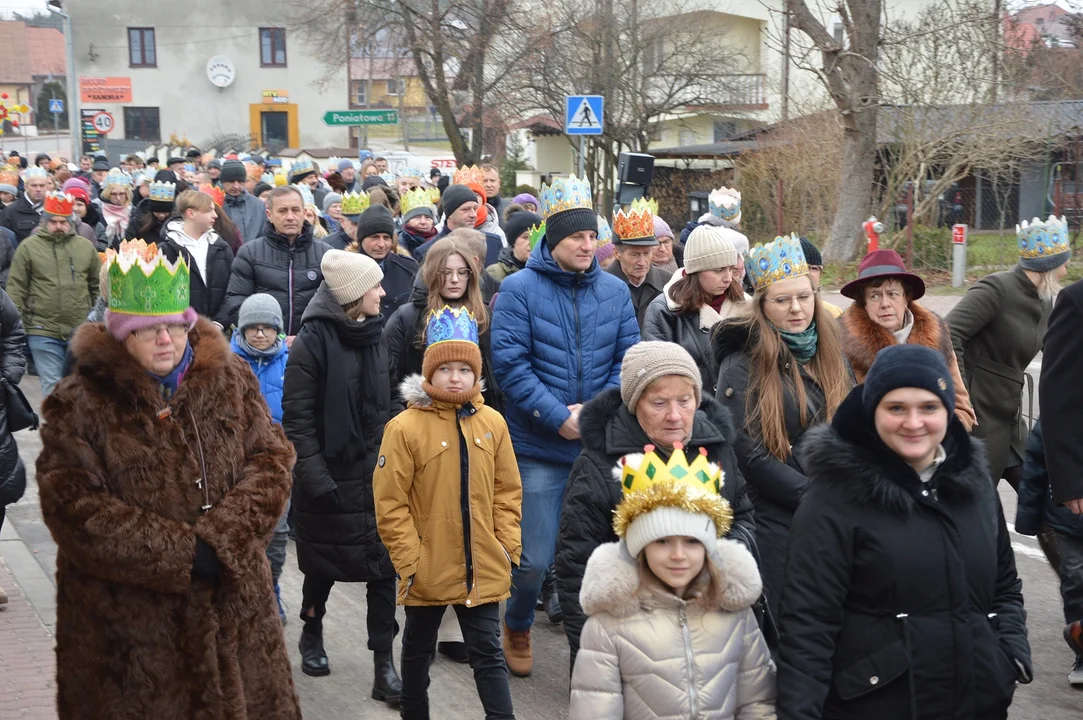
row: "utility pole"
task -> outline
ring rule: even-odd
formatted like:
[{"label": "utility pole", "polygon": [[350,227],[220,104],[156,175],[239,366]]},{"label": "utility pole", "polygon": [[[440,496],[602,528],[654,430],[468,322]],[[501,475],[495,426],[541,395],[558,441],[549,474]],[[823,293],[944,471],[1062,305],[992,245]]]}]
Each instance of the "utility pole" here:
[{"label": "utility pole", "polygon": [[70,15],[62,11],[60,0],[49,0],[47,8],[50,12],[59,16],[63,19],[66,50],[67,73],[66,90],[68,105],[69,131],[71,136],[72,154],[70,160],[76,163],[81,154],[81,127],[78,122],[79,87],[75,76],[72,28]]}]

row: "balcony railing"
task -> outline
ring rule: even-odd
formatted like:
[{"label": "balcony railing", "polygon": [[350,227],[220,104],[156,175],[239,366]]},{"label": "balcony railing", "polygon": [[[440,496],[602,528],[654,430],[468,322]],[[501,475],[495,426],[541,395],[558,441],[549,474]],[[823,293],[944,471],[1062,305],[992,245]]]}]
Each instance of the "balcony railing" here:
[{"label": "balcony railing", "polygon": [[761,72],[756,74],[724,74],[717,77],[715,85],[716,89],[704,94],[708,100],[693,104],[698,109],[766,109],[767,103],[765,88],[766,75]]}]

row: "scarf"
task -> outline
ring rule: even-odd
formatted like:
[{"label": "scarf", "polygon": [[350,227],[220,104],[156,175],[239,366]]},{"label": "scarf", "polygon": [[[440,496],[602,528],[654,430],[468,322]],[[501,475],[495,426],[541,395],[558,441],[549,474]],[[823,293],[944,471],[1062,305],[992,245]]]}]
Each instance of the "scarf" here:
[{"label": "scarf", "polygon": [[192,345],[188,343],[183,354],[180,362],[171,372],[164,376],[158,376],[152,373],[148,373],[153,380],[158,383],[160,392],[163,398],[168,401],[174,397],[184,376],[189,368],[193,355]]},{"label": "scarf", "polygon": [[805,365],[815,356],[818,346],[818,333],[814,319],[805,331],[794,333],[778,330],[780,335],[792,354],[800,364]]},{"label": "scarf", "polygon": [[726,293],[722,294],[711,298],[708,304],[715,310],[715,312],[721,315],[723,306],[727,299]]},{"label": "scarf", "polygon": [[280,333],[276,338],[276,342],[266,350],[259,350],[250,345],[246,339],[243,331],[237,330],[235,333],[235,339],[239,348],[250,358],[255,359],[271,358],[277,356],[280,352],[286,336]]},{"label": "scarf", "polygon": [[677,272],[678,266],[675,259],[671,259],[668,263],[653,263],[654,266],[671,274]]}]

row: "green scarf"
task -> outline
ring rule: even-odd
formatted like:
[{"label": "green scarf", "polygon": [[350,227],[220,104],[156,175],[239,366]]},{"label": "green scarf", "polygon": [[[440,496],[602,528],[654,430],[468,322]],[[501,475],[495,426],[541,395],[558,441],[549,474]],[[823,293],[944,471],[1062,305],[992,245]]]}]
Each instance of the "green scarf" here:
[{"label": "green scarf", "polygon": [[800,364],[805,365],[815,356],[818,346],[818,333],[814,319],[807,329],[799,333],[794,333],[778,330],[781,337],[795,358]]}]

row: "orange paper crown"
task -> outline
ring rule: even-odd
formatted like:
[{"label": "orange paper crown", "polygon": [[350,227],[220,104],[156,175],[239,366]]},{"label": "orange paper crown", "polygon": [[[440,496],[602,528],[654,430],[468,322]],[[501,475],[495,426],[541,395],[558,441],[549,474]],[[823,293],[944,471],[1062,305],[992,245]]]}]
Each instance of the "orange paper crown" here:
[{"label": "orange paper crown", "polygon": [[74,198],[63,192],[51,192],[46,195],[44,202],[44,212],[51,215],[66,217],[72,215]]},{"label": "orange paper crown", "polygon": [[483,179],[484,173],[477,165],[473,166],[464,166],[458,169],[453,173],[452,184],[468,185],[471,183],[476,183],[483,186]]},{"label": "orange paper crown", "polygon": [[224,192],[221,188],[214,186],[204,186],[201,191],[211,196],[215,204],[219,207],[224,207],[224,200],[225,196]]},{"label": "orange paper crown", "polygon": [[633,240],[654,237],[654,216],[647,202],[637,199],[626,213],[623,209],[618,209],[614,216],[613,231],[620,240]]}]

